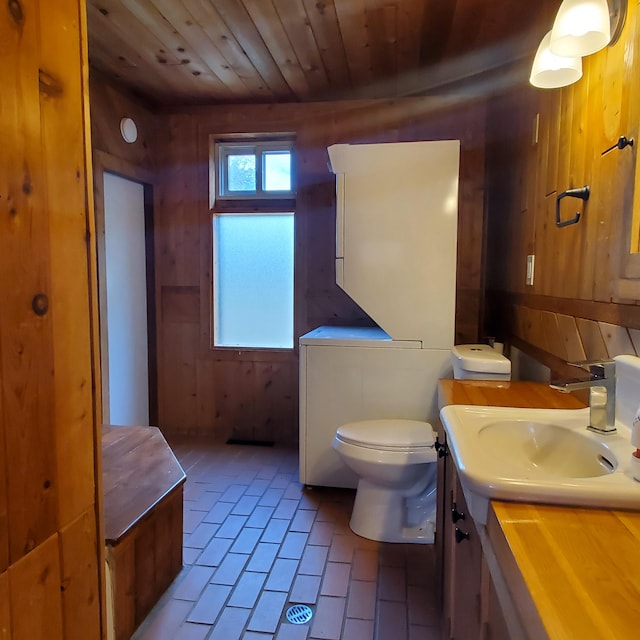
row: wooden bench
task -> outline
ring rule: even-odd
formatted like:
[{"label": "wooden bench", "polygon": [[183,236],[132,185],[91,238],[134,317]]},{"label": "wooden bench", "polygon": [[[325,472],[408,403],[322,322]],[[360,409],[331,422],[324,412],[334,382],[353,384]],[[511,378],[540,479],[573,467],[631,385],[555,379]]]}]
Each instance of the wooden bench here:
[{"label": "wooden bench", "polygon": [[103,465],[103,495],[106,555],[111,586],[113,624],[116,640],[128,640],[182,568],[183,502],[183,485],[187,476],[157,427],[123,426],[104,426],[102,439]]}]

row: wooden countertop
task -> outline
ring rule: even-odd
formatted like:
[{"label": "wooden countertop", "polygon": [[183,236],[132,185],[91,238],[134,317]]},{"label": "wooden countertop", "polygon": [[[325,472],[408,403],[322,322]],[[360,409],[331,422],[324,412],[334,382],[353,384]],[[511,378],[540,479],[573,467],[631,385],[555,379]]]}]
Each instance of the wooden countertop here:
[{"label": "wooden countertop", "polygon": [[[628,640],[640,638],[640,513],[599,509],[587,509],[547,505],[492,501],[487,528],[488,536],[518,612],[531,637],[570,640]],[[571,394],[560,393],[541,383],[466,381],[442,380],[439,387],[441,404],[470,404],[525,407],[580,408],[586,405]]]},{"label": "wooden countertop", "polygon": [[104,514],[105,530],[105,542],[114,545],[163,498],[186,481],[186,475],[158,428],[145,426],[112,426],[104,425],[102,434]]},{"label": "wooden countertop", "polygon": [[[523,618],[527,618],[533,604],[539,623],[529,617],[527,629],[533,637],[547,637],[551,639],[585,639],[635,640],[640,637],[640,513],[594,509],[585,509],[493,501],[492,507],[496,520],[489,519],[488,530],[500,567],[510,586],[514,604]],[[500,535],[508,546],[500,549]],[[521,579],[527,591],[518,587]]]},{"label": "wooden countertop", "polygon": [[586,406],[577,396],[571,393],[565,393],[551,388],[545,384],[533,382],[510,381],[512,382],[471,380],[439,380],[439,398],[441,406],[453,404],[458,405],[482,405],[533,408],[582,408]]}]

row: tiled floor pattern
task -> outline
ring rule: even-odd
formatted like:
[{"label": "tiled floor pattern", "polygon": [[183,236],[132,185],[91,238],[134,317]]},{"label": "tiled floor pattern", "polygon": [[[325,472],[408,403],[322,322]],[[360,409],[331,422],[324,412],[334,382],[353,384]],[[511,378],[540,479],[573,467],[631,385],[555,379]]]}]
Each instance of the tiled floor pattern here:
[{"label": "tiled floor pattern", "polygon": [[[184,527],[184,569],[136,633],[134,640],[436,640],[439,634],[433,545],[382,544],[355,536],[348,526],[354,491],[305,488],[298,481],[297,450],[253,446],[188,442],[171,443],[188,476],[185,492]],[[296,603],[310,604],[314,613],[311,622],[303,625],[288,624],[284,616],[286,609]]]}]

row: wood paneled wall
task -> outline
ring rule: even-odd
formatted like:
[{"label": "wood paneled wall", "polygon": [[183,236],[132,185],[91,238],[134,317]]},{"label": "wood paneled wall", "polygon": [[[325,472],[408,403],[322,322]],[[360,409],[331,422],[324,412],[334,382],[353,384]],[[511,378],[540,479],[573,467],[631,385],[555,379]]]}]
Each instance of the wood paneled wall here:
[{"label": "wood paneled wall", "polygon": [[[508,94],[498,96],[489,104],[487,138],[488,192],[488,232],[487,287],[490,292],[486,328],[508,340],[510,335],[526,342],[542,331],[544,314],[527,313],[528,322],[520,323],[516,306],[625,327],[640,328],[640,310],[637,301],[621,294],[622,267],[629,242],[626,231],[632,212],[640,114],[640,26],[637,0],[630,0],[623,34],[617,43],[583,60],[584,75],[580,81],[564,89],[540,90],[524,85]],[[559,229],[555,223],[556,196],[567,189],[589,185],[591,191],[588,203],[569,198],[562,200],[561,213],[563,220],[581,212],[579,223]],[[526,255],[535,254],[534,286],[525,285]],[[636,141],[635,146],[603,153],[623,135]],[[553,353],[562,357],[567,349],[546,347],[536,354]],[[528,69],[522,69],[522,79],[528,77]]]},{"label": "wood paneled wall", "polygon": [[96,324],[93,224],[88,159],[86,29],[83,3],[76,0],[57,1],[15,0],[4,4],[0,17],[2,96],[2,152],[0,156],[0,482],[0,637],[15,640],[101,638],[102,554],[98,501],[100,440],[97,353],[93,340]]},{"label": "wood paneled wall", "polygon": [[435,98],[414,98],[401,100],[199,108],[168,113],[159,129],[155,144],[157,196],[155,222],[159,389],[159,425],[166,433],[193,432],[221,439],[234,438],[295,442],[297,438],[298,390],[298,352],[283,353],[210,349],[211,219],[209,208],[209,135],[288,131],[296,136],[295,168],[298,188],[296,209],[295,326],[296,337],[322,324],[371,324],[371,320],[335,285],[335,178],[328,168],[327,146],[333,143],[404,141],[454,138],[462,140],[456,341],[477,341],[481,311],[484,211],[485,103]]},{"label": "wood paneled wall", "polygon": [[[152,109],[113,84],[99,72],[91,67],[90,74],[90,101],[92,145],[94,152],[99,151],[122,163],[121,172],[126,176],[127,166],[150,171],[155,168],[154,157],[154,141],[156,133],[157,119]],[[120,132],[120,122],[123,117],[133,118],[138,130],[138,139],[133,143],[125,142]]]}]

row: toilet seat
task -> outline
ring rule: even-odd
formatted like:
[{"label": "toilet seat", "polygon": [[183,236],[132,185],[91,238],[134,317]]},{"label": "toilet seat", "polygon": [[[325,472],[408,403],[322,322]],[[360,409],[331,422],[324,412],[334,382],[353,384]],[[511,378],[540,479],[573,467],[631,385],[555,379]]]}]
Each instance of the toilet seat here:
[{"label": "toilet seat", "polygon": [[336,438],[347,444],[372,449],[397,452],[430,449],[434,448],[435,434],[430,424],[426,422],[413,420],[403,420],[379,419],[347,423],[338,428]]}]

